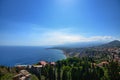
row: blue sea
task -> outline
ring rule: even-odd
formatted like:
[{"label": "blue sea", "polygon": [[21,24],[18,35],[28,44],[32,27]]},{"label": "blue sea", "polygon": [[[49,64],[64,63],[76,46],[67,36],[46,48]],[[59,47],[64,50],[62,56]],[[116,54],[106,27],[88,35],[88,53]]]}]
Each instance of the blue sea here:
[{"label": "blue sea", "polygon": [[46,49],[45,47],[41,47],[35,46],[37,47],[33,46],[35,47],[31,46],[0,46],[0,65],[8,66],[12,66],[20,64],[34,64],[42,60],[50,62],[59,60],[64,59],[66,58],[62,51],[61,50],[51,49]]}]

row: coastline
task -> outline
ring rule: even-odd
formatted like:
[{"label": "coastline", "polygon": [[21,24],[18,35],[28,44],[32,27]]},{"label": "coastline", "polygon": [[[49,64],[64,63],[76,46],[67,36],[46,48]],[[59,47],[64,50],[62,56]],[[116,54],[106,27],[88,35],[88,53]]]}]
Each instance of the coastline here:
[{"label": "coastline", "polygon": [[58,50],[62,51],[62,53],[66,56],[64,57],[69,58],[70,57],[66,51],[65,53],[65,50],[57,48],[45,48],[48,49]]}]

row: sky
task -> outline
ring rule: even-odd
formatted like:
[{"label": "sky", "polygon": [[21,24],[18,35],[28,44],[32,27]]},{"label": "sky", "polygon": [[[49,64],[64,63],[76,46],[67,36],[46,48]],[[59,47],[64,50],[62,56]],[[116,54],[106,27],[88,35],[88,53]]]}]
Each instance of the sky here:
[{"label": "sky", "polygon": [[0,0],[0,45],[18,45],[33,46],[54,45],[59,45],[69,43],[83,42],[102,41],[102,42],[116,40],[120,40],[120,0]]}]

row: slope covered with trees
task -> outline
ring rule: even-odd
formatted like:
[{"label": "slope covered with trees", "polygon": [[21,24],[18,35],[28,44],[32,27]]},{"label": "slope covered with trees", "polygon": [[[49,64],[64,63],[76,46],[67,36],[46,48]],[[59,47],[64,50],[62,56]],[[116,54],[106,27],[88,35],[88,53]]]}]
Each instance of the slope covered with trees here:
[{"label": "slope covered with trees", "polygon": [[[31,80],[119,80],[120,78],[120,64],[119,66],[118,62],[110,61],[108,62],[109,64],[101,66],[97,65],[94,60],[94,59],[86,57],[79,59],[81,58],[72,57],[74,58],[68,58],[64,60],[58,61],[57,60],[56,65],[49,65],[49,64],[43,67],[42,67],[40,75],[37,75],[31,72],[32,75]],[[13,76],[17,73],[17,69],[16,68],[12,68],[6,67],[1,66],[0,69],[0,80],[12,80]]]}]

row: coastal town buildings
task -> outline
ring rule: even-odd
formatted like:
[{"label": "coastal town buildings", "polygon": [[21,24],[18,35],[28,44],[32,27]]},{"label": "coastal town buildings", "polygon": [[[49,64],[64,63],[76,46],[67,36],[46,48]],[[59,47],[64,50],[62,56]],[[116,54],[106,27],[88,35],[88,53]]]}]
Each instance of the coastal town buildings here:
[{"label": "coastal town buildings", "polygon": [[20,74],[15,75],[13,78],[13,80],[31,80],[30,77],[31,79],[31,74],[26,70],[22,70],[18,73]]}]

